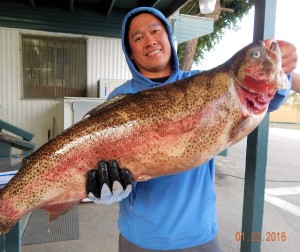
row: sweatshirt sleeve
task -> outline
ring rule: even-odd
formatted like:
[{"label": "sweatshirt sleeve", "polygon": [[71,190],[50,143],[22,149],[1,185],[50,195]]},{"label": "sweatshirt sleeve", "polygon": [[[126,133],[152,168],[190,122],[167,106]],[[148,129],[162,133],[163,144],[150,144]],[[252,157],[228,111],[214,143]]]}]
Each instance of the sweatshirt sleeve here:
[{"label": "sweatshirt sleeve", "polygon": [[[277,110],[286,100],[289,94],[290,90],[291,89],[281,89],[276,92],[274,97],[271,101],[268,108],[268,112],[271,112]],[[291,83],[291,77],[292,76],[288,75],[288,78]]]}]

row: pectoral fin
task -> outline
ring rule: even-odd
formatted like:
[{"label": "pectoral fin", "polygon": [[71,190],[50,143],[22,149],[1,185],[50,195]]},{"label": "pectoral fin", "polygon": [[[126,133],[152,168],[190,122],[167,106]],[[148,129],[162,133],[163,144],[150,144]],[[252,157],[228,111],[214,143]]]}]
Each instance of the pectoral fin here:
[{"label": "pectoral fin", "polygon": [[59,217],[63,215],[69,211],[74,207],[78,205],[81,201],[81,200],[79,201],[75,201],[67,202],[57,202],[53,204],[50,204],[42,208],[48,212],[50,216],[49,217],[49,222],[51,222],[55,220]]}]

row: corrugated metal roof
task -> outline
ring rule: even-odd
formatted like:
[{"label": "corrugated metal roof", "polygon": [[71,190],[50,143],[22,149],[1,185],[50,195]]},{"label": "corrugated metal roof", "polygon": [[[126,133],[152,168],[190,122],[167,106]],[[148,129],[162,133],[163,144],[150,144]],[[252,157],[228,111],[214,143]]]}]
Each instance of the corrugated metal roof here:
[{"label": "corrugated metal roof", "polygon": [[0,27],[5,27],[26,29],[77,34],[101,36],[106,37],[119,38],[123,18],[128,11],[139,6],[149,6],[154,7],[160,10],[168,17],[189,0],[135,0],[131,1],[123,0],[72,0],[50,0],[9,0],[0,2]]}]

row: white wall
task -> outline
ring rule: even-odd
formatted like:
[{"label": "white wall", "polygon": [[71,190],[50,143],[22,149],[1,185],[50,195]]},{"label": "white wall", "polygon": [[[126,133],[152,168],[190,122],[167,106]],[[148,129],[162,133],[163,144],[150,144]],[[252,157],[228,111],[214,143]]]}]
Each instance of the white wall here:
[{"label": "white wall", "polygon": [[[77,35],[51,33],[5,28],[0,28],[0,118],[14,125],[31,132],[35,135],[33,141],[38,147],[48,141],[48,130],[50,130],[51,136],[56,135],[63,130],[63,99],[22,99],[22,71],[20,33],[67,36],[75,36]],[[88,97],[97,97],[97,80],[101,78],[108,79],[130,79],[131,75],[126,63],[121,47],[121,40],[98,37],[87,37],[88,41],[88,62],[87,70]]]}]

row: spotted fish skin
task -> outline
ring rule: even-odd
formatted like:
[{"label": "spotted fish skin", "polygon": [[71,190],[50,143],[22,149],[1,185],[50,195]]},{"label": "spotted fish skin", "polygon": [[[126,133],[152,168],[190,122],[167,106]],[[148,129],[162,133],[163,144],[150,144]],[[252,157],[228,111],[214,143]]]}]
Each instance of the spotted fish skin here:
[{"label": "spotted fish skin", "polygon": [[85,188],[87,172],[95,167],[100,160],[117,160],[120,166],[129,169],[135,181],[143,181],[153,178],[185,171],[206,162],[220,152],[249,134],[264,118],[270,100],[278,89],[289,88],[289,84],[281,68],[281,58],[278,46],[274,43],[268,49],[262,41],[251,43],[223,64],[213,69],[171,84],[133,94],[115,98],[96,108],[89,113],[89,117],[82,120],[51,140],[25,159],[20,170],[6,186],[0,191],[0,232],[8,232],[21,217],[35,209],[40,208],[49,211],[51,221],[65,213],[87,196]]}]

